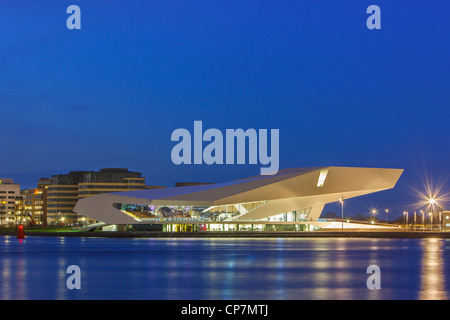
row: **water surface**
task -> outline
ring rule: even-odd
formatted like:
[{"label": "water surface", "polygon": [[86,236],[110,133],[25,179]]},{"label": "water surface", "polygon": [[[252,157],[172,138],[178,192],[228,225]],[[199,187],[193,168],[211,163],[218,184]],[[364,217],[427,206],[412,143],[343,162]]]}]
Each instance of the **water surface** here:
[{"label": "water surface", "polygon": [[[449,285],[447,275],[450,256],[450,241],[443,239],[354,239],[344,238],[328,239],[287,238],[273,239],[228,239],[204,239],[92,238],[28,237],[24,240],[19,240],[14,237],[0,237],[0,299],[169,299],[173,300],[198,299],[268,299],[272,300],[317,299],[447,299]],[[78,265],[81,270],[81,290],[69,290],[65,284],[69,275],[65,272],[69,265]],[[370,276],[366,271],[369,265],[379,265],[381,272],[381,290],[367,290],[366,280]]]}]

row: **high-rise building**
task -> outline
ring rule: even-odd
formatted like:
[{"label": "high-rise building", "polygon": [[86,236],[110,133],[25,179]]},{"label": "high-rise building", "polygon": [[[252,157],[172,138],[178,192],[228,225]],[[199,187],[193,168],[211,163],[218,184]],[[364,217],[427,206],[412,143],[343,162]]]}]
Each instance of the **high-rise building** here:
[{"label": "high-rise building", "polygon": [[128,169],[116,168],[111,168],[107,169],[102,169],[98,172],[88,172],[84,174],[83,181],[78,184],[78,197],[79,199],[92,196],[97,194],[123,191],[138,190],[146,189],[145,178],[141,177],[141,173],[128,171]]},{"label": "high-rise building", "polygon": [[124,191],[139,190],[154,188],[158,187],[145,186],[145,179],[141,173],[130,171],[125,168],[110,168],[97,171],[78,171],[52,176],[52,184],[48,186],[48,223],[52,225],[74,225],[94,223],[94,220],[76,214],[73,210],[78,200],[84,198],[99,194]]},{"label": "high-rise building", "polygon": [[52,183],[48,186],[47,197],[47,219],[48,225],[73,224],[78,224],[78,215],[72,211],[78,200],[78,183],[82,182],[85,171],[74,171],[67,174],[52,175]]},{"label": "high-rise building", "polygon": [[20,198],[20,184],[14,183],[13,179],[5,178],[0,178],[0,226],[2,226],[10,224],[14,224],[16,217],[15,213],[16,211],[16,198]]},{"label": "high-rise building", "polygon": [[47,191],[48,185],[50,185],[52,180],[49,178],[42,178],[38,181],[37,188],[21,190],[22,199],[22,203],[18,202],[17,204],[20,205],[16,212],[18,220],[19,220],[23,223],[34,225],[47,226]]}]

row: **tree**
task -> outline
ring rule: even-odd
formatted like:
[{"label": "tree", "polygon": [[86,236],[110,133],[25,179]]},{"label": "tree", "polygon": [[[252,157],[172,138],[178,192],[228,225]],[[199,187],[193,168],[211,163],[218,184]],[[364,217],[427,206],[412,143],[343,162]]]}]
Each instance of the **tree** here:
[{"label": "tree", "polygon": [[340,219],[340,218],[336,213],[332,212],[328,212],[324,214],[320,217],[322,218],[327,219]]}]

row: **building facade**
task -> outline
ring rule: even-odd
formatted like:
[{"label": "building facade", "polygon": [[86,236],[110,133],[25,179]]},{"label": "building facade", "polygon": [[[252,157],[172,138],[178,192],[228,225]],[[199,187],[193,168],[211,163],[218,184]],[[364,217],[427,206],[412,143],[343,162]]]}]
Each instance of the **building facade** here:
[{"label": "building facade", "polygon": [[78,214],[73,210],[78,200],[90,197],[104,193],[109,193],[134,190],[141,190],[149,188],[158,188],[156,187],[146,186],[144,178],[141,173],[130,171],[125,168],[106,168],[97,172],[93,171],[76,171],[52,176],[52,183],[48,187],[48,221],[49,225],[82,225],[94,223],[96,219],[91,219],[88,217]]},{"label": "building facade", "polygon": [[17,211],[17,220],[21,223],[29,225],[47,226],[47,195],[48,187],[52,181],[50,178],[42,178],[38,181],[37,188],[27,189],[21,190],[21,195],[22,197],[18,203],[19,207]]},{"label": "building facade", "polygon": [[13,179],[5,178],[0,178],[0,226],[10,225],[15,223],[16,219],[16,215],[17,207],[20,204],[15,201],[19,201],[21,197],[20,192],[20,184],[16,184]]},{"label": "building facade", "polygon": [[78,214],[72,211],[78,199],[78,183],[83,182],[83,175],[87,172],[83,171],[73,171],[66,174],[53,175],[51,185],[48,186],[47,201],[47,217],[48,225],[53,225],[51,226],[60,225],[72,224],[74,225],[78,223]]}]

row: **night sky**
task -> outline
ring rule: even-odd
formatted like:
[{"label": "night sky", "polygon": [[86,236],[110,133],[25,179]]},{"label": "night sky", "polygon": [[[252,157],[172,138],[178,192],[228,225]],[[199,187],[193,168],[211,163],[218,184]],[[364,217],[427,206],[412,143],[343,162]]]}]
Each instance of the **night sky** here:
[{"label": "night sky", "polygon": [[[76,170],[96,170],[109,167],[122,167],[143,173],[150,185],[173,186],[176,181],[222,182],[259,174],[261,165],[174,165],[171,161],[171,132],[178,128],[193,130],[193,120],[202,120],[204,129],[280,129],[280,169],[292,167],[341,166],[401,168],[406,169],[395,189],[347,201],[346,209],[350,215],[368,214],[372,207],[389,208],[394,216],[415,208],[412,203],[418,200],[412,188],[424,190],[422,183],[426,178],[443,186],[441,193],[450,192],[447,179],[449,173],[450,39],[450,5],[448,1],[278,0],[91,1],[0,0],[0,176],[13,178],[25,188],[34,187],[38,178]],[[366,27],[367,7],[373,3],[381,8],[381,30],[370,30]],[[68,30],[66,9],[71,3],[81,7],[81,30]],[[340,212],[339,205],[328,205],[326,210]]]}]

